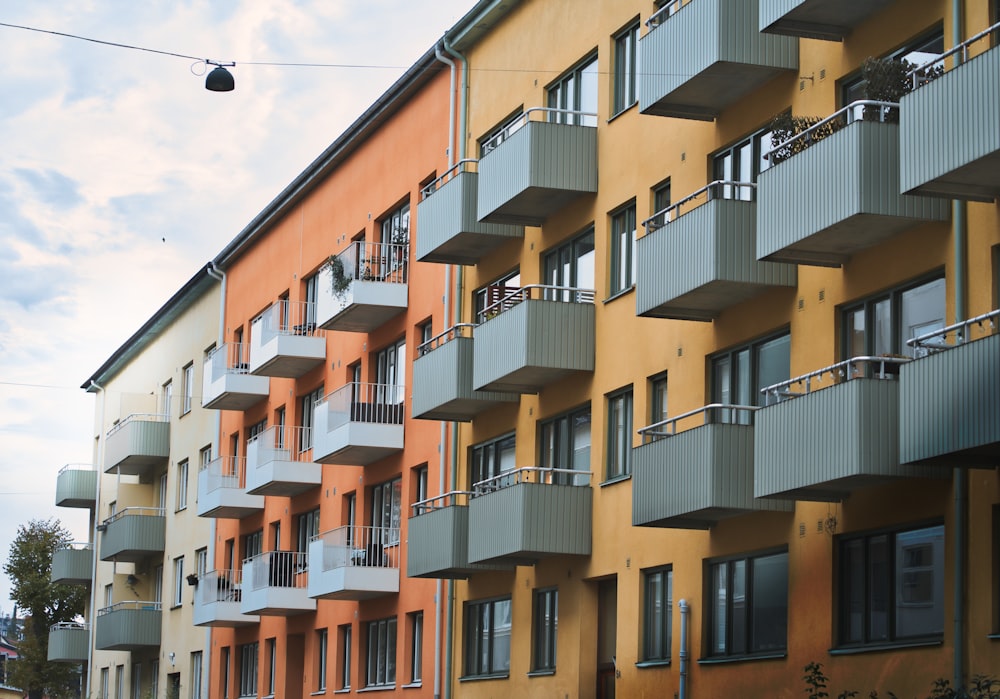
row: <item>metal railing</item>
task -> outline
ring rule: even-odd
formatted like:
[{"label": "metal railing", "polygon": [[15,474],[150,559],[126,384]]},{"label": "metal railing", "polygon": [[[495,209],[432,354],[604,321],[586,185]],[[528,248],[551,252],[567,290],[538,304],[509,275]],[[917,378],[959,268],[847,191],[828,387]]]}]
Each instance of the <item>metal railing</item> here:
[{"label": "metal railing", "polygon": [[[338,283],[336,278],[340,273],[348,281],[372,281],[403,284],[407,283],[408,271],[409,242],[380,242],[354,241],[347,249],[335,256],[339,262],[335,263],[327,263],[334,275],[334,284]],[[336,270],[333,264],[339,264],[341,270]]]},{"label": "metal railing", "polygon": [[[906,345],[917,350],[923,350],[932,353],[948,350],[975,340],[970,337],[973,325],[985,336],[993,334],[1000,323],[1000,308],[977,316],[973,318],[950,325],[938,330],[926,333],[907,340]],[[948,342],[948,337],[952,337],[952,342]]]},{"label": "metal railing", "polygon": [[511,486],[523,483],[530,483],[548,485],[562,485],[587,486],[592,475],[590,471],[556,468],[532,467],[523,467],[504,472],[473,484],[473,489],[471,497],[475,498],[486,494],[498,491]]},{"label": "metal railing", "polygon": [[252,444],[257,455],[253,464],[255,468],[274,461],[302,461],[311,462],[312,428],[308,427],[283,425],[277,425],[268,428],[248,440],[248,455]]},{"label": "metal railing", "polygon": [[572,125],[596,126],[598,113],[546,107],[532,107],[513,119],[502,129],[489,139],[481,144],[481,154],[485,156],[494,150],[514,133],[522,128],[530,121],[533,114],[544,114],[550,123],[556,123]]},{"label": "metal railing", "polygon": [[[373,567],[399,569],[400,555],[400,531],[398,527],[380,527],[347,525],[316,535],[311,541],[322,542],[322,559],[319,563],[321,570],[327,571],[345,567]],[[313,565],[318,563],[312,558]]]},{"label": "metal railing", "polygon": [[746,182],[726,180],[717,180],[710,183],[691,194],[657,212],[642,222],[648,234],[653,232],[693,210],[708,202],[716,199],[753,201],[757,184],[750,182]]},{"label": "metal railing", "polygon": [[277,337],[290,335],[303,336],[314,336],[323,332],[317,328],[315,303],[310,301],[291,301],[287,299],[282,299],[277,301],[252,321],[251,337],[255,339],[257,346],[263,346]]},{"label": "metal railing", "polygon": [[[814,390],[813,384],[820,384],[825,376],[829,376],[832,385],[859,378],[871,378],[885,380],[894,379],[898,374],[899,366],[913,360],[907,357],[883,356],[860,356],[845,360],[827,367],[775,384],[762,388],[759,392],[765,396],[768,405],[808,394]],[[801,390],[795,391],[791,389],[795,386],[800,386]]]},{"label": "metal railing", "polygon": [[91,542],[68,542],[62,546],[57,550],[71,550],[88,551],[93,549],[93,546]]},{"label": "metal railing", "polygon": [[199,578],[195,594],[196,604],[203,605],[225,602],[240,602],[242,594],[242,570],[213,570],[206,573]]},{"label": "metal railing", "polygon": [[468,166],[472,164],[478,164],[478,160],[474,158],[466,158],[459,161],[426,186],[421,189],[421,199],[426,200],[448,181],[452,179],[462,172],[470,172],[472,171]]},{"label": "metal railing", "polygon": [[153,413],[136,413],[128,416],[124,419],[113,425],[108,431],[106,436],[110,437],[128,425],[139,422],[169,422],[169,414]]},{"label": "metal railing", "polygon": [[209,493],[219,489],[227,488],[234,489],[245,489],[245,457],[226,456],[214,459],[200,468],[199,477],[204,479],[205,485],[205,492]]},{"label": "metal railing", "polygon": [[[949,71],[944,65],[945,59],[956,54],[961,54],[960,60],[953,61],[952,68],[969,60],[969,48],[973,44],[1000,31],[1000,21],[986,29],[969,38],[935,58],[917,67],[909,72],[907,77],[911,82],[913,91]],[[940,71],[933,70],[940,64],[942,66]]]},{"label": "metal railing", "polygon": [[752,417],[754,412],[761,408],[754,406],[733,404],[713,403],[657,422],[639,429],[638,433],[642,438],[642,443],[646,444],[677,435],[677,426],[679,422],[698,415],[704,415],[701,423],[680,430],[683,431],[699,426],[721,422],[733,424],[752,424]]},{"label": "metal railing", "polygon": [[824,139],[844,127],[858,121],[875,121],[884,122],[898,119],[899,103],[874,100],[857,100],[844,107],[800,132],[781,142],[762,154],[762,158],[769,160],[773,166],[778,164],[805,150],[814,143]]},{"label": "metal railing", "polygon": [[59,470],[57,476],[69,471],[96,471],[95,467],[91,464],[66,464]]},{"label": "metal railing", "polygon": [[417,346],[417,356],[420,357],[457,338],[461,337],[472,338],[473,334],[473,330],[477,325],[473,323],[458,323]]},{"label": "metal railing", "polygon": [[104,608],[98,609],[97,614],[98,617],[103,616],[118,611],[129,610],[158,611],[162,611],[162,603],[158,601],[149,601],[135,600],[133,601],[125,601],[116,603]]},{"label": "metal railing", "polygon": [[316,403],[317,407],[325,403],[327,412],[327,430],[332,431],[350,422],[359,422],[377,424],[395,424],[399,425],[403,424],[405,387],[401,385],[394,385],[375,383],[351,382],[332,392]]},{"label": "metal railing", "polygon": [[165,517],[165,508],[134,506],[124,508],[116,512],[101,523],[105,527],[125,517],[132,516]]},{"label": "metal railing", "polygon": [[652,29],[659,26],[670,17],[677,13],[683,7],[689,4],[693,0],[672,0],[666,3],[656,12],[647,19],[645,23],[648,28]]},{"label": "metal railing", "polygon": [[481,323],[491,319],[526,300],[531,300],[533,296],[537,300],[558,301],[570,303],[585,303],[594,304],[594,290],[580,288],[541,284],[532,284],[521,287],[505,287],[511,290],[497,300],[483,308],[478,315]]},{"label": "metal railing", "polygon": [[251,579],[247,582],[252,590],[261,590],[270,587],[293,588],[307,588],[308,553],[289,551],[267,551],[245,560],[244,564],[251,566]]},{"label": "metal railing", "polygon": [[58,630],[89,630],[90,625],[86,622],[58,622],[50,626],[50,632],[54,632]]},{"label": "metal railing", "polygon": [[473,491],[455,490],[436,496],[415,502],[411,506],[411,516],[415,517],[420,515],[455,506],[466,506],[470,498],[474,496]]},{"label": "metal railing", "polygon": [[244,343],[225,343],[213,349],[206,358],[204,364],[205,373],[210,383],[230,374],[249,374],[249,365]]}]

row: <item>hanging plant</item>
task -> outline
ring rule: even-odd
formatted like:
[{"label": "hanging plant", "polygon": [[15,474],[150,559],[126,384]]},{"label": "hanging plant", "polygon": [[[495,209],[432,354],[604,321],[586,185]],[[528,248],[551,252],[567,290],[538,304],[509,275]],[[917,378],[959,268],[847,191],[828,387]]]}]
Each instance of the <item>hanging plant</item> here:
[{"label": "hanging plant", "polygon": [[353,280],[347,275],[344,266],[343,261],[338,255],[331,255],[328,261],[328,265],[331,271],[331,291],[337,298],[342,298],[350,286]]}]

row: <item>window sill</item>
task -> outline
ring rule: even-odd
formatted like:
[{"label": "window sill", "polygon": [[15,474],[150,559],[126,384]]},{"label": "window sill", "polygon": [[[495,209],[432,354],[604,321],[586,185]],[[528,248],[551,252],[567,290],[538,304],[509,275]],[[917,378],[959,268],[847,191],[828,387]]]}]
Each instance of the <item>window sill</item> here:
[{"label": "window sill", "polygon": [[987,635],[987,639],[992,640],[1000,640],[1000,633],[992,633],[994,634],[989,634]]},{"label": "window sill", "polygon": [[784,652],[778,653],[765,653],[749,655],[728,656],[701,658],[696,661],[700,665],[707,665],[724,664],[753,661],[770,660],[781,660],[786,659],[788,653]]},{"label": "window sill", "polygon": [[176,603],[170,607],[170,611],[173,611],[182,608],[183,604],[184,603]]},{"label": "window sill", "polygon": [[387,684],[385,685],[379,685],[358,689],[356,693],[363,693],[385,691],[394,691],[396,688],[395,684]]},{"label": "window sill", "polygon": [[544,670],[538,670],[532,671],[527,673],[527,677],[532,678],[539,677],[543,677],[554,676],[556,673],[555,669],[546,669]]},{"label": "window sill", "polygon": [[671,660],[648,660],[646,661],[642,661],[635,663],[635,667],[642,669],[646,668],[669,667],[671,664]]},{"label": "window sill", "polygon": [[333,691],[333,694],[348,694],[352,691],[350,687],[345,687],[347,688],[343,688],[336,690]]},{"label": "window sill", "polygon": [[612,478],[606,480],[599,483],[599,487],[611,486],[621,482],[630,481],[632,477],[631,474],[624,474],[626,475],[619,476]]},{"label": "window sill", "polygon": [[492,680],[504,680],[509,679],[509,673],[504,673],[502,674],[476,675],[468,676],[463,676],[458,678],[460,682],[468,682]]},{"label": "window sill", "polygon": [[876,652],[895,651],[913,648],[920,648],[940,646],[944,643],[942,639],[930,640],[873,644],[861,646],[844,647],[840,647],[829,649],[828,653],[833,656],[861,654],[865,653]]},{"label": "window sill", "polygon": [[310,696],[322,696],[326,694],[326,690],[324,689],[313,692],[310,693]]},{"label": "window sill", "polygon": [[602,303],[607,304],[612,302],[623,297],[627,296],[635,291],[635,284],[616,292],[604,299]]},{"label": "window sill", "polygon": [[422,686],[422,680],[406,684],[401,686],[402,689],[406,689],[421,688]]},{"label": "window sill", "polygon": [[607,121],[608,124],[635,108],[637,109],[638,101],[634,102],[618,112],[612,115]]}]

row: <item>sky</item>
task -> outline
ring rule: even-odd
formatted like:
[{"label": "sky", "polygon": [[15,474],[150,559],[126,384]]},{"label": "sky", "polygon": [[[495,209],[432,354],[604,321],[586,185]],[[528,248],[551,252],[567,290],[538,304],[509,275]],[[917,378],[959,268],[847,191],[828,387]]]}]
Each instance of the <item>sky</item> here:
[{"label": "sky", "polygon": [[[91,462],[95,398],[78,387],[206,262],[230,240],[474,4],[474,0],[153,0],[139,3],[122,0],[43,1],[3,4],[0,21],[237,64],[233,93],[212,93],[204,90],[203,63],[0,26],[0,287],[0,512],[0,560],[4,562],[19,525],[38,518],[58,517],[78,541],[87,541],[87,510],[55,507],[55,480],[62,465]],[[253,61],[369,65],[381,68],[297,68],[244,65]],[[12,612],[9,581],[0,572],[0,612]]]}]

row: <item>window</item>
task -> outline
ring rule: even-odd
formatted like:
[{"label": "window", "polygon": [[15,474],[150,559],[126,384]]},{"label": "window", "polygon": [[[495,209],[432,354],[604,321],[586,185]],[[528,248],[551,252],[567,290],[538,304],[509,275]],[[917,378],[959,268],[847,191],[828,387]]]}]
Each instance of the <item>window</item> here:
[{"label": "window", "polygon": [[[723,352],[711,358],[712,382],[712,402],[727,405],[758,406],[764,399],[760,392],[763,388],[790,379],[790,334],[784,333]],[[730,422],[734,417],[727,411],[720,411],[719,421]],[[750,420],[747,412],[739,412],[735,419],[745,424]]]},{"label": "window", "polygon": [[652,188],[653,204],[653,209],[654,213],[662,211],[671,205],[671,181],[668,179]]},{"label": "window", "polygon": [[[554,286],[593,290],[595,279],[594,269],[595,253],[593,228],[561,245],[546,252],[543,261],[544,274],[542,283]],[[556,300],[570,301],[574,298],[567,292],[550,292],[550,296]]]},{"label": "window", "polygon": [[938,525],[916,529],[875,532],[857,536],[842,536],[838,542],[838,573],[839,641],[844,646],[887,643],[917,639],[940,639],[944,629],[944,526]]},{"label": "window", "polygon": [[[896,61],[907,61],[917,67],[925,65],[944,54],[944,37],[943,28],[939,27],[919,37],[884,57]],[[841,81],[841,92],[842,106],[846,106],[855,101],[866,99],[866,91],[867,83],[859,71]],[[856,113],[855,118],[860,116]]]},{"label": "window", "polygon": [[172,381],[167,381],[161,386],[160,409],[161,414],[169,417],[171,415],[172,401]]},{"label": "window", "polygon": [[788,552],[778,552],[749,557],[710,562],[707,566],[708,637],[706,656],[741,656],[782,652],[786,649],[788,605]]},{"label": "window", "polygon": [[399,530],[401,518],[401,478],[396,478],[390,481],[374,486],[372,490],[372,527],[379,531],[372,534],[379,537],[379,541],[387,545],[394,545],[399,543]]},{"label": "window", "polygon": [[157,565],[154,570],[154,601],[158,603],[162,602],[163,584],[163,574],[164,570],[163,565]]},{"label": "window", "polygon": [[423,633],[423,612],[416,612],[410,615],[411,638],[410,651],[411,672],[410,681],[411,684],[419,684],[422,680],[422,655]]},{"label": "window", "polygon": [[634,201],[611,216],[611,272],[610,289],[611,295],[615,295],[633,287],[636,279],[636,259],[635,255],[636,239],[636,210]]},{"label": "window", "polygon": [[607,409],[607,435],[605,479],[610,480],[626,476],[631,473],[632,453],[633,397],[632,389],[628,388],[609,395],[606,399]]},{"label": "window", "polygon": [[317,691],[322,692],[326,690],[327,682],[328,633],[327,629],[321,629],[316,632],[317,644],[316,675],[317,675]]},{"label": "window", "polygon": [[[721,150],[712,156],[712,181],[720,181],[746,183],[755,183],[759,174],[771,166],[770,160],[764,157],[772,147],[770,127],[764,127],[738,142]],[[749,187],[735,187],[727,185],[714,192],[712,196],[721,196],[721,198],[749,201],[753,199],[753,190]]]},{"label": "window", "polygon": [[[493,316],[493,305],[520,288],[520,277],[519,270],[515,270],[474,291],[474,317],[481,322],[488,319],[484,316]],[[487,308],[492,308],[489,312],[485,312]]]},{"label": "window", "polygon": [[115,699],[125,699],[124,693],[125,683],[124,665],[117,665],[115,675]]},{"label": "window", "polygon": [[383,349],[376,354],[376,368],[377,372],[376,383],[379,384],[378,397],[380,403],[401,404],[405,396],[405,383],[406,349],[405,339],[402,339],[392,345]]},{"label": "window", "polygon": [[338,656],[339,672],[339,680],[340,689],[349,689],[351,686],[351,665],[352,643],[352,629],[350,625],[341,625],[338,629],[339,644],[340,648]]},{"label": "window", "polygon": [[180,511],[187,508],[189,481],[189,463],[186,458],[177,464],[177,470],[178,474],[176,498],[176,510]]},{"label": "window", "polygon": [[550,120],[557,123],[590,126],[597,126],[598,94],[598,68],[597,55],[590,57],[548,86],[548,108],[588,113],[595,116],[583,116],[579,114],[556,113],[551,116]]},{"label": "window", "polygon": [[195,554],[196,558],[196,573],[199,579],[202,579],[208,571],[208,553],[207,548],[201,548],[196,550]]},{"label": "window", "polygon": [[159,660],[154,660],[151,664],[151,673],[150,692],[152,697],[158,697],[159,672]]},{"label": "window", "polygon": [[428,342],[433,338],[433,329],[432,322],[429,320],[417,326],[418,342],[418,346]]},{"label": "window", "polygon": [[465,676],[508,675],[510,666],[511,616],[511,599],[507,598],[467,603],[465,607],[465,641]]},{"label": "window", "polygon": [[183,369],[183,384],[182,407],[182,414],[186,414],[190,412],[192,408],[192,400],[194,392],[194,369],[193,362],[186,365]]},{"label": "window", "polygon": [[414,495],[413,502],[419,502],[428,498],[428,468],[426,464],[413,469],[413,476],[412,481],[414,484]]},{"label": "window", "polygon": [[305,303],[305,318],[307,325],[307,330],[310,332],[316,328],[316,305],[318,297],[318,288],[319,274],[312,274],[304,279],[303,284],[303,296]]},{"label": "window", "polygon": [[395,685],[396,650],[396,629],[397,623],[395,618],[389,618],[380,620],[368,622],[368,645],[366,686],[370,687]]},{"label": "window", "polygon": [[142,696],[141,669],[141,663],[133,663],[131,671],[131,699],[140,699]]},{"label": "window", "polygon": [[515,434],[511,433],[471,447],[471,466],[472,486],[480,482],[511,471],[515,468]]},{"label": "window", "polygon": [[172,603],[174,607],[180,606],[183,602],[183,594],[185,581],[184,576],[184,556],[174,558],[173,565],[174,580],[173,591],[173,599]]},{"label": "window", "polygon": [[100,695],[101,699],[110,699],[109,692],[109,672],[110,668],[105,667],[100,669]]},{"label": "window", "polygon": [[671,659],[672,605],[672,568],[668,566],[643,572],[643,595],[642,660],[646,662],[667,662]]},{"label": "window", "polygon": [[274,696],[276,684],[276,638],[269,638],[265,640],[268,663],[268,687],[267,696]]},{"label": "window", "polygon": [[261,529],[248,534],[244,538],[243,559],[245,560],[258,555],[263,552],[263,530]]},{"label": "window", "polygon": [[247,440],[248,442],[260,435],[267,429],[267,418],[265,418],[252,425],[250,425],[247,431]]},{"label": "window", "polygon": [[536,672],[551,672],[556,670],[556,658],[558,611],[558,591],[554,589],[537,590],[534,595],[533,606],[533,622],[532,637],[533,641],[532,670]]},{"label": "window", "polygon": [[222,698],[227,699],[231,696],[230,691],[230,667],[231,651],[230,647],[226,646],[221,649],[220,662],[222,677]]},{"label": "window", "polygon": [[204,470],[212,460],[212,445],[207,446],[202,448],[199,453],[200,468]]},{"label": "window", "polygon": [[168,474],[165,472],[159,476],[158,499],[158,507],[165,515],[168,499],[167,491],[168,479]]},{"label": "window", "polygon": [[639,23],[637,22],[615,36],[613,86],[613,101],[612,110],[615,115],[624,111],[636,102],[636,79],[637,45],[639,34]]},{"label": "window", "polygon": [[307,553],[311,539],[319,534],[320,526],[320,510],[317,508],[297,516],[297,546],[296,550],[300,553]]},{"label": "window", "polygon": [[105,608],[109,607],[113,605],[113,584],[107,584],[104,588],[104,606]]},{"label": "window", "polygon": [[914,349],[907,346],[905,340],[945,327],[945,279],[939,278],[933,280],[893,290],[845,308],[843,312],[843,353],[845,359],[860,356],[903,355],[914,357]]},{"label": "window", "polygon": [[257,670],[258,654],[259,646],[257,641],[252,643],[244,644],[239,647],[240,661],[239,674],[239,697],[256,697],[257,691]]},{"label": "window", "polygon": [[300,454],[307,451],[312,448],[313,440],[312,434],[313,420],[313,407],[315,403],[323,398],[323,386],[322,385],[308,393],[300,397],[300,423],[302,427],[299,437],[299,450]]},{"label": "window", "polygon": [[381,221],[381,243],[387,243],[405,244],[409,243],[410,233],[410,206],[408,202],[389,214]]},{"label": "window", "polygon": [[650,408],[649,419],[649,424],[655,424],[667,419],[668,413],[667,373],[665,372],[649,378],[649,389],[650,395],[649,404]]},{"label": "window", "polygon": [[189,695],[191,699],[201,699],[202,695],[202,674],[203,668],[201,651],[195,651],[191,653],[190,662],[191,667],[190,682],[190,690]]},{"label": "window", "polygon": [[[590,406],[586,407],[541,423],[539,429],[540,456],[539,463],[541,468],[590,472],[591,422]],[[555,475],[552,482],[577,485],[588,485],[590,480],[583,476],[574,478],[564,473]]]},{"label": "window", "polygon": [[521,128],[525,123],[522,109],[519,108],[515,113],[505,119],[498,125],[492,129],[479,139],[479,143],[480,159],[488,154]]}]

